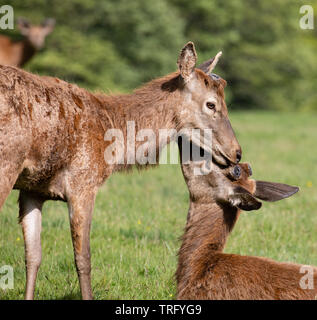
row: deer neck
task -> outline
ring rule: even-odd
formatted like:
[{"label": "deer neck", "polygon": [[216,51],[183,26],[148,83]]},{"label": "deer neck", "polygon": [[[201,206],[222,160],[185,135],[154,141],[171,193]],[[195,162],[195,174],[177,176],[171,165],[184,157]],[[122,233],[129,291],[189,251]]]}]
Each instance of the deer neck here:
[{"label": "deer neck", "polygon": [[[155,163],[158,163],[159,152],[169,141],[169,139],[162,138],[162,131],[175,129],[177,131],[177,122],[175,119],[175,108],[182,103],[180,90],[173,90],[164,87],[164,84],[178,80],[178,74],[176,73],[163,78],[159,79],[153,81],[131,94],[110,96],[98,96],[103,102],[110,118],[112,128],[120,130],[124,136],[124,147],[127,154],[125,160],[125,164],[130,164],[127,159],[133,159],[136,154],[139,147],[147,143],[147,154],[155,155]],[[135,164],[138,164],[137,159]]]},{"label": "deer neck", "polygon": [[209,265],[208,261],[212,259],[216,252],[223,251],[227,239],[239,215],[239,210],[232,207],[225,207],[212,201],[191,201],[188,215],[188,219],[183,237],[181,248],[179,252],[178,268],[176,274],[177,281],[179,285],[184,286],[192,279],[197,277],[205,272],[206,267]]},{"label": "deer neck", "polygon": [[26,39],[25,40],[17,42],[14,45],[14,49],[16,60],[15,65],[19,67],[21,67],[28,61],[33,57],[36,52],[36,50],[34,46]]}]

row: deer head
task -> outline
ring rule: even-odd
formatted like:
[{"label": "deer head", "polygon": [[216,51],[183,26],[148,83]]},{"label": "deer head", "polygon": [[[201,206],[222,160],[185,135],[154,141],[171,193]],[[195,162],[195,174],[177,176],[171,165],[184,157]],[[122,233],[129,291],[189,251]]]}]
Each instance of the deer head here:
[{"label": "deer head", "polygon": [[30,24],[28,20],[24,18],[19,18],[17,21],[17,25],[22,35],[24,35],[28,41],[36,50],[40,50],[44,45],[46,36],[52,32],[54,28],[55,24],[55,20],[51,18],[45,19],[42,23],[41,25],[34,25]]},{"label": "deer head", "polygon": [[211,75],[211,72],[216,65],[221,53],[214,58],[207,61],[198,68],[195,68],[197,57],[194,44],[189,41],[181,51],[177,62],[180,74],[182,101],[184,101],[178,108],[176,117],[181,129],[185,128],[200,129],[212,129],[212,141],[211,146],[204,143],[202,134],[199,141],[191,140],[195,144],[199,144],[203,149],[212,153],[214,161],[221,165],[237,164],[241,158],[241,149],[230,123],[228,116],[228,112],[224,97],[224,89],[226,85],[226,81],[215,75]]},{"label": "deer head", "polygon": [[[217,200],[246,211],[256,210],[260,209],[262,204],[258,199],[271,202],[278,201],[289,197],[298,192],[299,188],[285,184],[253,180],[249,178],[252,174],[251,166],[247,163],[243,163],[235,166],[228,169],[226,174],[219,177],[217,182],[218,184],[224,182],[224,187],[217,190],[222,190],[216,195]],[[228,179],[233,181],[228,183]]]}]

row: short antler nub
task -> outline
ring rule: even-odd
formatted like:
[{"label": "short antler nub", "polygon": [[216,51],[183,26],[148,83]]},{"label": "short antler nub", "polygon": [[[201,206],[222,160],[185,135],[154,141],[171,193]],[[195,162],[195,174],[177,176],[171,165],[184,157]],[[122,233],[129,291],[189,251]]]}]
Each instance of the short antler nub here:
[{"label": "short antler nub", "polygon": [[218,52],[216,56],[214,58],[208,69],[207,74],[210,74],[212,71],[216,66],[218,62],[220,57],[221,57],[222,53],[222,51]]}]

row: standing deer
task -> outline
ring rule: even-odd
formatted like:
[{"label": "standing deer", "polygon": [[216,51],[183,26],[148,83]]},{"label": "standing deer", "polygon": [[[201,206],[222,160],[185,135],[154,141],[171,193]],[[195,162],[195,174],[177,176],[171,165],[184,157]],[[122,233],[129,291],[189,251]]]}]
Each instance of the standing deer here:
[{"label": "standing deer", "polygon": [[25,39],[21,41],[15,42],[6,36],[0,34],[0,64],[18,67],[21,67],[27,63],[37,52],[39,50],[43,48],[46,36],[50,34],[53,30],[55,25],[55,19],[49,18],[44,20],[41,25],[34,25],[30,24],[27,19],[22,18],[18,18],[17,25],[21,33],[25,38]]},{"label": "standing deer", "polygon": [[[179,255],[178,267],[176,272],[177,284],[177,299],[243,299],[248,300],[267,299],[315,299],[317,295],[317,288],[311,289],[305,289],[300,286],[301,279],[304,275],[301,271],[301,265],[289,263],[281,263],[265,258],[222,253],[228,236],[232,230],[242,210],[258,210],[262,205],[255,197],[268,201],[276,201],[288,197],[297,192],[299,188],[277,183],[250,180],[251,170],[249,164],[240,164],[229,170],[221,170],[215,166],[213,171],[208,176],[193,176],[193,164],[182,164],[183,173],[190,192],[190,205],[187,223]],[[314,274],[313,282],[317,285],[317,268],[310,267]]]},{"label": "standing deer", "polygon": [[[241,156],[241,149],[230,124],[224,97],[225,80],[215,80],[209,75],[217,62],[219,55],[203,64],[201,70],[195,67],[197,57],[193,42],[189,42],[181,51],[178,60],[179,71],[151,82],[131,94],[112,96],[91,93],[78,87],[55,78],[37,76],[13,67],[0,66],[0,209],[12,189],[20,189],[19,204],[20,209],[19,216],[23,231],[25,244],[27,281],[25,299],[33,299],[37,273],[41,262],[41,243],[40,239],[42,206],[45,200],[59,200],[67,202],[68,206],[76,266],[83,299],[92,299],[91,280],[90,249],[89,243],[92,214],[97,190],[108,177],[114,172],[127,169],[131,166],[127,160],[132,152],[127,143],[127,121],[134,121],[137,129],[149,128],[153,130],[156,136],[160,128],[181,130],[188,128],[213,129],[212,152],[215,161],[221,165],[240,162]],[[124,148],[126,152],[123,164],[109,164],[104,151],[111,145],[112,141],[104,141],[105,133],[114,128],[120,129],[124,136]],[[158,152],[158,143],[148,145],[148,153]],[[136,142],[134,149],[138,148],[142,142]]]}]

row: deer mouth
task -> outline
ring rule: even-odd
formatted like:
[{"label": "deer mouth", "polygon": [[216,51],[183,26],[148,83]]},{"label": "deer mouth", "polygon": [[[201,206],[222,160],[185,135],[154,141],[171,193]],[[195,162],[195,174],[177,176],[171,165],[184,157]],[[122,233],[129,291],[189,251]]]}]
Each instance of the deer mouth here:
[{"label": "deer mouth", "polygon": [[233,164],[236,164],[236,162],[231,159],[230,158],[230,157],[225,154],[217,145],[212,152],[213,162],[221,166],[222,167],[227,167]]},{"label": "deer mouth", "polygon": [[207,142],[205,141],[200,137],[191,136],[190,142],[199,147],[210,155],[212,156],[212,161],[217,165],[220,167],[224,168],[236,163],[237,162],[233,160],[217,145],[214,147],[205,143]]}]

